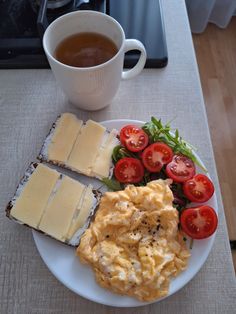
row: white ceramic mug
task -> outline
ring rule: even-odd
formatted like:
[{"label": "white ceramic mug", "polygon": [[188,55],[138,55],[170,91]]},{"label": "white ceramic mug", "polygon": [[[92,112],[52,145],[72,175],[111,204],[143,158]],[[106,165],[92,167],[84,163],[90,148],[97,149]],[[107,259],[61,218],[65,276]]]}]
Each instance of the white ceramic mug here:
[{"label": "white ceramic mug", "polygon": [[[133,39],[125,39],[125,35],[121,26],[116,20],[109,16],[100,12],[83,10],[85,11],[78,11],[66,14],[60,17],[50,24],[46,30],[43,39],[43,46],[52,70],[56,79],[64,92],[72,103],[80,108],[87,110],[98,110],[110,104],[118,89],[121,79],[125,80],[133,78],[141,72],[146,62],[146,52],[144,46],[140,41]],[[54,56],[56,48],[61,41],[67,37],[82,32],[94,32],[102,34],[113,40],[119,50],[116,55],[105,63],[96,66],[83,68],[69,66],[58,61]],[[124,53],[130,50],[138,50],[141,52],[140,57],[136,65],[131,70],[123,71]]]}]

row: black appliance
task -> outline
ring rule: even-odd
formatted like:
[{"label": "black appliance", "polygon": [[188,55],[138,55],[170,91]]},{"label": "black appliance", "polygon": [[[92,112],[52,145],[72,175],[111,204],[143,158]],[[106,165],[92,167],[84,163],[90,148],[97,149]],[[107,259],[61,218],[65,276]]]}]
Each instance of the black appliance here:
[{"label": "black appliance", "polygon": [[[50,23],[58,17],[69,12],[77,10],[96,10],[110,15],[120,22],[125,32],[127,38],[135,38],[141,40],[145,45],[147,52],[147,58],[146,67],[166,67],[168,59],[161,3],[161,0],[6,0],[0,0],[0,69],[13,68],[21,69],[28,68],[48,68],[49,66],[42,47],[42,37],[45,30]],[[138,56],[137,51],[126,53],[125,60],[125,67],[131,67],[136,63]]]}]

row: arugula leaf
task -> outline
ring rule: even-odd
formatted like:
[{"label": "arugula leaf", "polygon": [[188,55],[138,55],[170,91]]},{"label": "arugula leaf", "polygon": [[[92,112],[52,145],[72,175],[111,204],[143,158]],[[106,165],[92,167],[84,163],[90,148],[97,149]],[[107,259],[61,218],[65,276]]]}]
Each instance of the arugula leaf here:
[{"label": "arugula leaf", "polygon": [[182,138],[179,134],[179,132],[177,129],[173,132],[171,132],[170,122],[165,125],[162,124],[161,119],[157,120],[155,117],[151,117],[151,122],[148,122],[142,127],[149,137],[149,141],[152,143],[159,141],[161,141],[165,143],[169,146],[171,147],[174,152],[175,153],[179,153],[184,155],[191,159],[194,162],[201,168],[206,172],[206,168],[202,165],[193,152],[195,148],[184,140]]},{"label": "arugula leaf", "polygon": [[112,160],[113,158],[114,163],[117,163],[117,161],[125,157],[129,157],[138,158],[136,157],[138,156],[133,153],[129,151],[124,147],[122,145],[118,145],[114,147],[112,155]]},{"label": "arugula leaf", "polygon": [[123,187],[120,182],[119,182],[115,179],[103,178],[102,181],[107,187],[109,190],[114,191],[118,191],[123,189]]}]

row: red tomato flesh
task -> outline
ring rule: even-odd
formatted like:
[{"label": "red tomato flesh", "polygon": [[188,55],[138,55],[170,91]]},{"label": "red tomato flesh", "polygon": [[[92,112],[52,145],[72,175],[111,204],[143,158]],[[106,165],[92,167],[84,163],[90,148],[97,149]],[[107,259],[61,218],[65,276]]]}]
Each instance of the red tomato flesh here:
[{"label": "red tomato flesh", "polygon": [[122,183],[137,183],[141,181],[144,175],[144,168],[140,160],[139,160],[135,158],[126,157],[121,159],[116,163],[114,173],[117,180]]},{"label": "red tomato flesh", "polygon": [[187,157],[183,155],[174,155],[174,156],[171,162],[167,164],[166,168],[166,172],[167,176],[173,179],[173,181],[182,183],[192,178],[195,174],[195,166],[193,161]]},{"label": "red tomato flesh", "polygon": [[215,231],[217,227],[218,223],[218,219],[215,211],[212,207],[208,206],[202,206],[198,207],[188,208],[183,211],[180,217],[180,223],[183,231],[189,236],[194,239],[203,239],[208,237],[212,235]]},{"label": "red tomato flesh", "polygon": [[140,128],[134,125],[128,125],[124,127],[123,127],[120,132],[120,140],[122,145],[126,147],[129,151],[136,152],[142,151],[148,144],[148,135]]},{"label": "red tomato flesh", "polygon": [[214,192],[214,186],[211,180],[205,175],[201,174],[197,174],[191,179],[187,181],[183,184],[183,189],[184,193],[186,196],[190,201],[200,203],[208,201],[212,196]]},{"label": "red tomato flesh", "polygon": [[142,161],[146,169],[151,172],[159,172],[163,166],[165,164],[169,163],[172,159],[173,155],[173,151],[172,150],[169,146],[164,143],[160,142],[157,142],[150,145],[143,151],[142,156]]}]

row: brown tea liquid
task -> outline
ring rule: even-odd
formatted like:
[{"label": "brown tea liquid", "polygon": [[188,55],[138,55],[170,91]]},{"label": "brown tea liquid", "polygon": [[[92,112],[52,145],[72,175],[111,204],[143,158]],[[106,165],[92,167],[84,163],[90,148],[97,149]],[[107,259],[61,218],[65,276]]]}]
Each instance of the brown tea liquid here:
[{"label": "brown tea liquid", "polygon": [[66,38],[56,47],[55,54],[55,58],[60,62],[70,66],[79,67],[90,67],[98,65],[104,63],[112,58],[118,51],[118,49],[113,41],[107,37],[103,35],[96,33],[91,33],[80,33],[72,35]]}]

